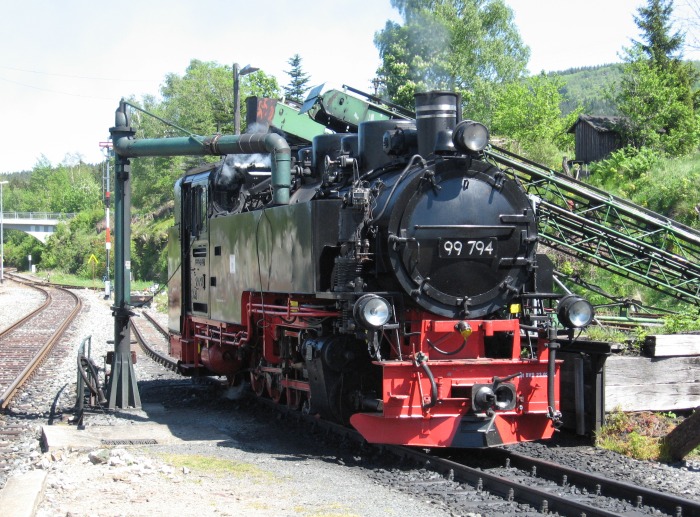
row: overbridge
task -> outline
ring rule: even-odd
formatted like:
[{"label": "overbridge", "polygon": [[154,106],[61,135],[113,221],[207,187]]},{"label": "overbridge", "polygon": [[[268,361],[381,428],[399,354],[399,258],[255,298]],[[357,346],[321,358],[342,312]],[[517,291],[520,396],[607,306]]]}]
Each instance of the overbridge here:
[{"label": "overbridge", "polygon": [[30,212],[2,212],[3,229],[18,230],[24,232],[36,238],[42,243],[46,243],[48,236],[54,233],[58,224],[74,217],[76,214],[70,213]]}]

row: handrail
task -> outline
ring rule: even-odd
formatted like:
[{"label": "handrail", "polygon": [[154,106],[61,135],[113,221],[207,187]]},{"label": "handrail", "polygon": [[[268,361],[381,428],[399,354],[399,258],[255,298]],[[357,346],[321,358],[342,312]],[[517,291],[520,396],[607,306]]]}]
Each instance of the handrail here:
[{"label": "handrail", "polygon": [[3,212],[1,217],[5,220],[16,220],[20,219],[41,220],[65,220],[74,218],[78,213],[43,212]]}]

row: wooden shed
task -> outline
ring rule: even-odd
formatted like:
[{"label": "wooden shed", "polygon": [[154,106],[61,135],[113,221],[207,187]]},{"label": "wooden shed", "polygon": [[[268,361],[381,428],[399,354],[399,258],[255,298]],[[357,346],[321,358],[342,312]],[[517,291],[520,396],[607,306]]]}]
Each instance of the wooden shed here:
[{"label": "wooden shed", "polygon": [[606,158],[611,152],[622,147],[621,139],[617,128],[622,119],[622,117],[584,115],[580,115],[578,119],[567,132],[575,134],[575,161],[586,164]]}]

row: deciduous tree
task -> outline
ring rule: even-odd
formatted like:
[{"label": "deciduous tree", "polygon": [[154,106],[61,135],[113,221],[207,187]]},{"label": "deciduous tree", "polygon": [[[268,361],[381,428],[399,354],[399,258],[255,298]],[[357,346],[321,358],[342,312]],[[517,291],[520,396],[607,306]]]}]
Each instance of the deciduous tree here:
[{"label": "deciduous tree", "polygon": [[492,125],[492,132],[513,139],[518,147],[517,151],[524,152],[531,159],[554,166],[553,160],[562,161],[557,150],[572,147],[572,136],[567,133],[568,128],[575,122],[582,110],[578,108],[564,117],[561,108],[564,99],[561,93],[565,82],[558,76],[549,76],[542,73],[520,81],[515,81],[500,87],[496,94]]},{"label": "deciduous tree", "polygon": [[414,92],[435,89],[460,90],[465,101],[483,122],[489,110],[493,85],[518,79],[524,75],[530,51],[522,41],[514,22],[513,11],[501,0],[392,0],[392,6],[398,9],[403,18],[403,24],[388,21],[383,29],[375,34],[375,41],[382,63],[377,73],[383,83],[384,93],[395,102],[412,107]]},{"label": "deciduous tree", "polygon": [[[174,125],[168,125],[141,112],[134,113],[134,126],[138,128],[137,138],[159,138],[185,135],[177,126],[197,135],[208,135],[216,133],[233,133],[233,73],[232,66],[192,59],[184,75],[168,74],[161,89],[161,99],[151,96],[144,97],[141,103],[133,102]],[[132,201],[135,207],[147,210],[153,210],[172,199],[173,182],[188,169],[205,161],[202,157],[181,157],[140,158],[133,161]],[[240,78],[241,99],[254,95],[275,97],[280,93],[276,78],[267,75],[261,70]],[[245,103],[241,103],[243,117],[245,121]]]}]

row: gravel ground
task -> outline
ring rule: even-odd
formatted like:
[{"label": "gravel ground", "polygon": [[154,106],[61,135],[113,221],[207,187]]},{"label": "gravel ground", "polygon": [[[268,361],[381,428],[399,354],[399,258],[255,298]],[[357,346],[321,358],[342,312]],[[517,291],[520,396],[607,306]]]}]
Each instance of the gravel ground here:
[{"label": "gravel ground", "polygon": [[[41,469],[47,470],[47,488],[37,516],[203,515],[299,516],[470,515],[489,515],[488,511],[460,514],[441,500],[424,495],[386,488],[386,484],[401,479],[400,469],[376,467],[372,458],[351,449],[345,449],[288,421],[271,418],[245,400],[225,400],[212,395],[212,388],[173,378],[173,374],[143,358],[135,366],[144,408],[161,407],[154,417],[174,428],[190,425],[213,430],[225,439],[202,440],[173,445],[156,445],[83,451],[69,450],[41,452],[37,430],[49,420],[53,404],[66,420],[75,401],[75,354],[82,338],[92,335],[93,358],[100,358],[113,346],[106,343],[113,338],[113,323],[109,303],[93,292],[81,291],[86,310],[60,347],[65,359],[46,363],[44,374],[21,395],[8,417],[27,424],[28,431],[18,446],[13,472]],[[692,461],[669,465],[631,460],[614,453],[593,448],[564,436],[551,444],[521,444],[515,448],[525,453],[695,499],[700,498],[700,463]],[[0,289],[0,329],[40,301],[39,295],[33,296],[7,282]],[[85,425],[139,425],[140,414],[89,416]]]}]

